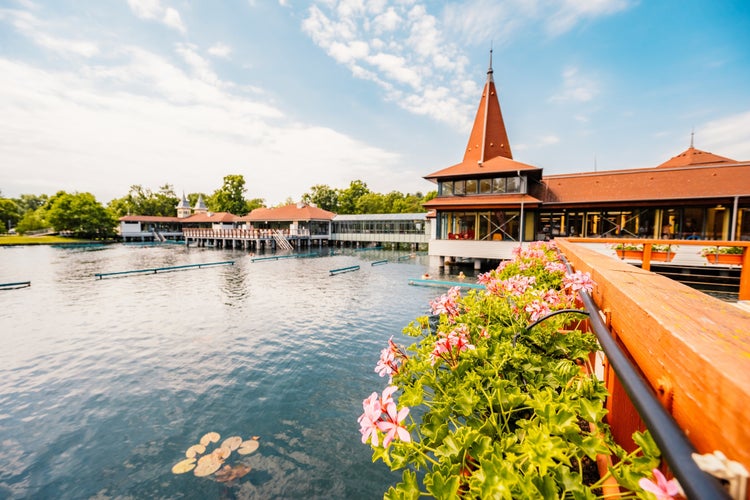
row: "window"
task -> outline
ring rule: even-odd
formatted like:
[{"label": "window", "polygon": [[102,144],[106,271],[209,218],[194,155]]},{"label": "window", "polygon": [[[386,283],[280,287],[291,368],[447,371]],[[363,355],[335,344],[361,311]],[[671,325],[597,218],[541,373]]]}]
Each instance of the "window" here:
[{"label": "window", "polygon": [[490,194],[492,191],[492,179],[481,179],[479,182],[479,190],[480,194]]},{"label": "window", "polygon": [[440,185],[442,186],[441,193],[442,196],[452,196],[453,194],[453,181],[445,181]]},{"label": "window", "polygon": [[521,177],[511,177],[507,179],[507,192],[517,193],[521,191]]},{"label": "window", "polygon": [[461,180],[462,181],[455,181],[454,184],[454,194],[457,196],[461,196],[465,195],[465,181]]},{"label": "window", "polygon": [[496,178],[491,181],[493,181],[493,185],[492,189],[493,193],[505,193],[506,191],[506,179],[504,178]]},{"label": "window", "polygon": [[465,193],[468,195],[472,195],[477,193],[477,187],[478,181],[475,179],[469,179],[465,181]]}]

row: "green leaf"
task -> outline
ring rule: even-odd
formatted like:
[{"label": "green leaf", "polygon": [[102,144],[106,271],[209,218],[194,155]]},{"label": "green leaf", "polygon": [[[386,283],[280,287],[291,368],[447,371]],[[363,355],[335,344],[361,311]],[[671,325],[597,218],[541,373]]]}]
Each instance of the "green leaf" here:
[{"label": "green leaf", "polygon": [[415,472],[407,469],[402,473],[402,482],[398,483],[395,487],[391,487],[384,495],[384,499],[393,500],[416,500],[420,497],[420,493]]},{"label": "green leaf", "polygon": [[426,475],[424,480],[427,491],[437,499],[451,499],[456,498],[460,482],[458,476],[448,473],[443,475],[440,471],[436,471]]}]

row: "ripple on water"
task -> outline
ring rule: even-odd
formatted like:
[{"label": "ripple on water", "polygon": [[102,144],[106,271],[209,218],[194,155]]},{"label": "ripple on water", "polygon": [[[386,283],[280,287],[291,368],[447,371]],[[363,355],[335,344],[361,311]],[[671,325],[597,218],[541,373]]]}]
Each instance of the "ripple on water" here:
[{"label": "ripple on water", "polygon": [[[41,247],[3,250],[0,274],[14,281],[32,279],[32,287],[4,294],[0,317],[0,334],[4,347],[0,354],[0,496],[48,498],[131,497],[141,498],[218,497],[257,498],[378,498],[397,477],[380,463],[372,465],[370,448],[361,444],[356,421],[364,398],[387,383],[373,371],[380,349],[414,317],[426,313],[429,301],[442,291],[408,286],[407,279],[422,275],[427,267],[417,261],[372,267],[362,253],[312,259],[291,259],[253,263],[246,253],[178,247],[140,247],[117,245],[88,251]],[[175,476],[169,469],[208,430],[245,437],[260,435],[261,449],[243,459],[254,469],[233,488],[190,474]],[[235,259],[233,266],[96,280],[94,273]],[[329,269],[361,264],[359,272],[329,276]],[[398,254],[383,252],[378,257],[395,259]]]}]

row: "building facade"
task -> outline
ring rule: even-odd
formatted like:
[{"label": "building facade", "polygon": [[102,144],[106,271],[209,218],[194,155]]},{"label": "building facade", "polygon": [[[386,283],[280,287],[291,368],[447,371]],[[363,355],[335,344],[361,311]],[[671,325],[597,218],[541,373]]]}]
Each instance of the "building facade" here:
[{"label": "building facade", "polygon": [[696,149],[692,143],[686,151],[655,167],[635,169],[544,176],[541,168],[522,163],[513,158],[493,78],[492,58],[469,140],[461,162],[424,176],[437,184],[438,196],[424,205],[435,214],[434,238],[430,240],[429,255],[439,258],[441,265],[447,260],[463,259],[474,260],[477,269],[485,259],[496,260],[510,258],[513,247],[524,241],[543,240],[559,236],[612,237],[616,236],[689,239],[750,240],[750,161],[741,162]]}]

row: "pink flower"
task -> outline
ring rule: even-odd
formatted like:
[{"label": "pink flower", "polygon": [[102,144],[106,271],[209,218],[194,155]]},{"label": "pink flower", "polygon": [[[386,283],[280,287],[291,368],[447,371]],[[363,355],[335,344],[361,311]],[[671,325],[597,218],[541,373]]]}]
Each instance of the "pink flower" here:
[{"label": "pink flower", "polygon": [[557,261],[553,262],[549,262],[545,264],[545,270],[552,273],[567,273],[567,268],[564,263]]},{"label": "pink flower", "polygon": [[530,319],[532,322],[536,321],[546,315],[550,313],[551,311],[547,303],[540,299],[536,299],[525,307],[525,311],[530,314]]},{"label": "pink flower", "polygon": [[388,408],[382,419],[377,424],[378,429],[385,433],[383,442],[383,446],[387,448],[395,437],[404,442],[411,442],[411,437],[403,422],[409,412],[409,408],[405,407],[397,412],[395,404],[388,407]]},{"label": "pink flower", "polygon": [[445,294],[437,298],[430,302],[431,309],[433,314],[447,314],[449,321],[454,322],[456,318],[460,313],[457,301],[461,297],[460,287],[453,287]]},{"label": "pink flower", "polygon": [[431,364],[433,365],[440,359],[444,359],[449,363],[451,367],[455,367],[458,363],[458,354],[463,351],[476,349],[469,341],[468,334],[468,328],[465,324],[457,327],[449,333],[440,333],[437,341],[436,341],[431,354]]},{"label": "pink flower", "polygon": [[654,482],[646,478],[641,478],[638,484],[643,490],[654,494],[658,500],[669,500],[680,494],[680,489],[676,479],[666,480],[665,476],[657,469],[653,469],[653,472],[656,482]]},{"label": "pink flower", "polygon": [[403,422],[410,411],[406,406],[399,411],[391,395],[397,390],[397,386],[388,386],[380,396],[375,392],[363,401],[364,412],[358,419],[362,436],[362,444],[370,441],[373,446],[379,446],[379,432],[384,432],[383,446],[388,447],[392,440],[396,438],[405,442],[411,442],[410,435]]},{"label": "pink flower", "polygon": [[376,423],[380,418],[382,412],[379,398],[377,393],[373,392],[370,397],[363,401],[363,405],[364,413],[357,419],[360,424],[360,431],[362,435],[362,443],[366,443],[369,439],[374,446],[378,446],[379,440]]},{"label": "pink flower", "polygon": [[391,376],[398,373],[401,364],[407,357],[405,353],[394,343],[391,336],[389,340],[389,345],[381,351],[380,358],[374,370],[382,377],[386,375]]},{"label": "pink flower", "polygon": [[571,292],[575,295],[578,291],[583,290],[589,293],[593,292],[594,283],[589,272],[583,273],[581,271],[577,271],[572,274],[566,274],[563,278],[563,287]]}]

